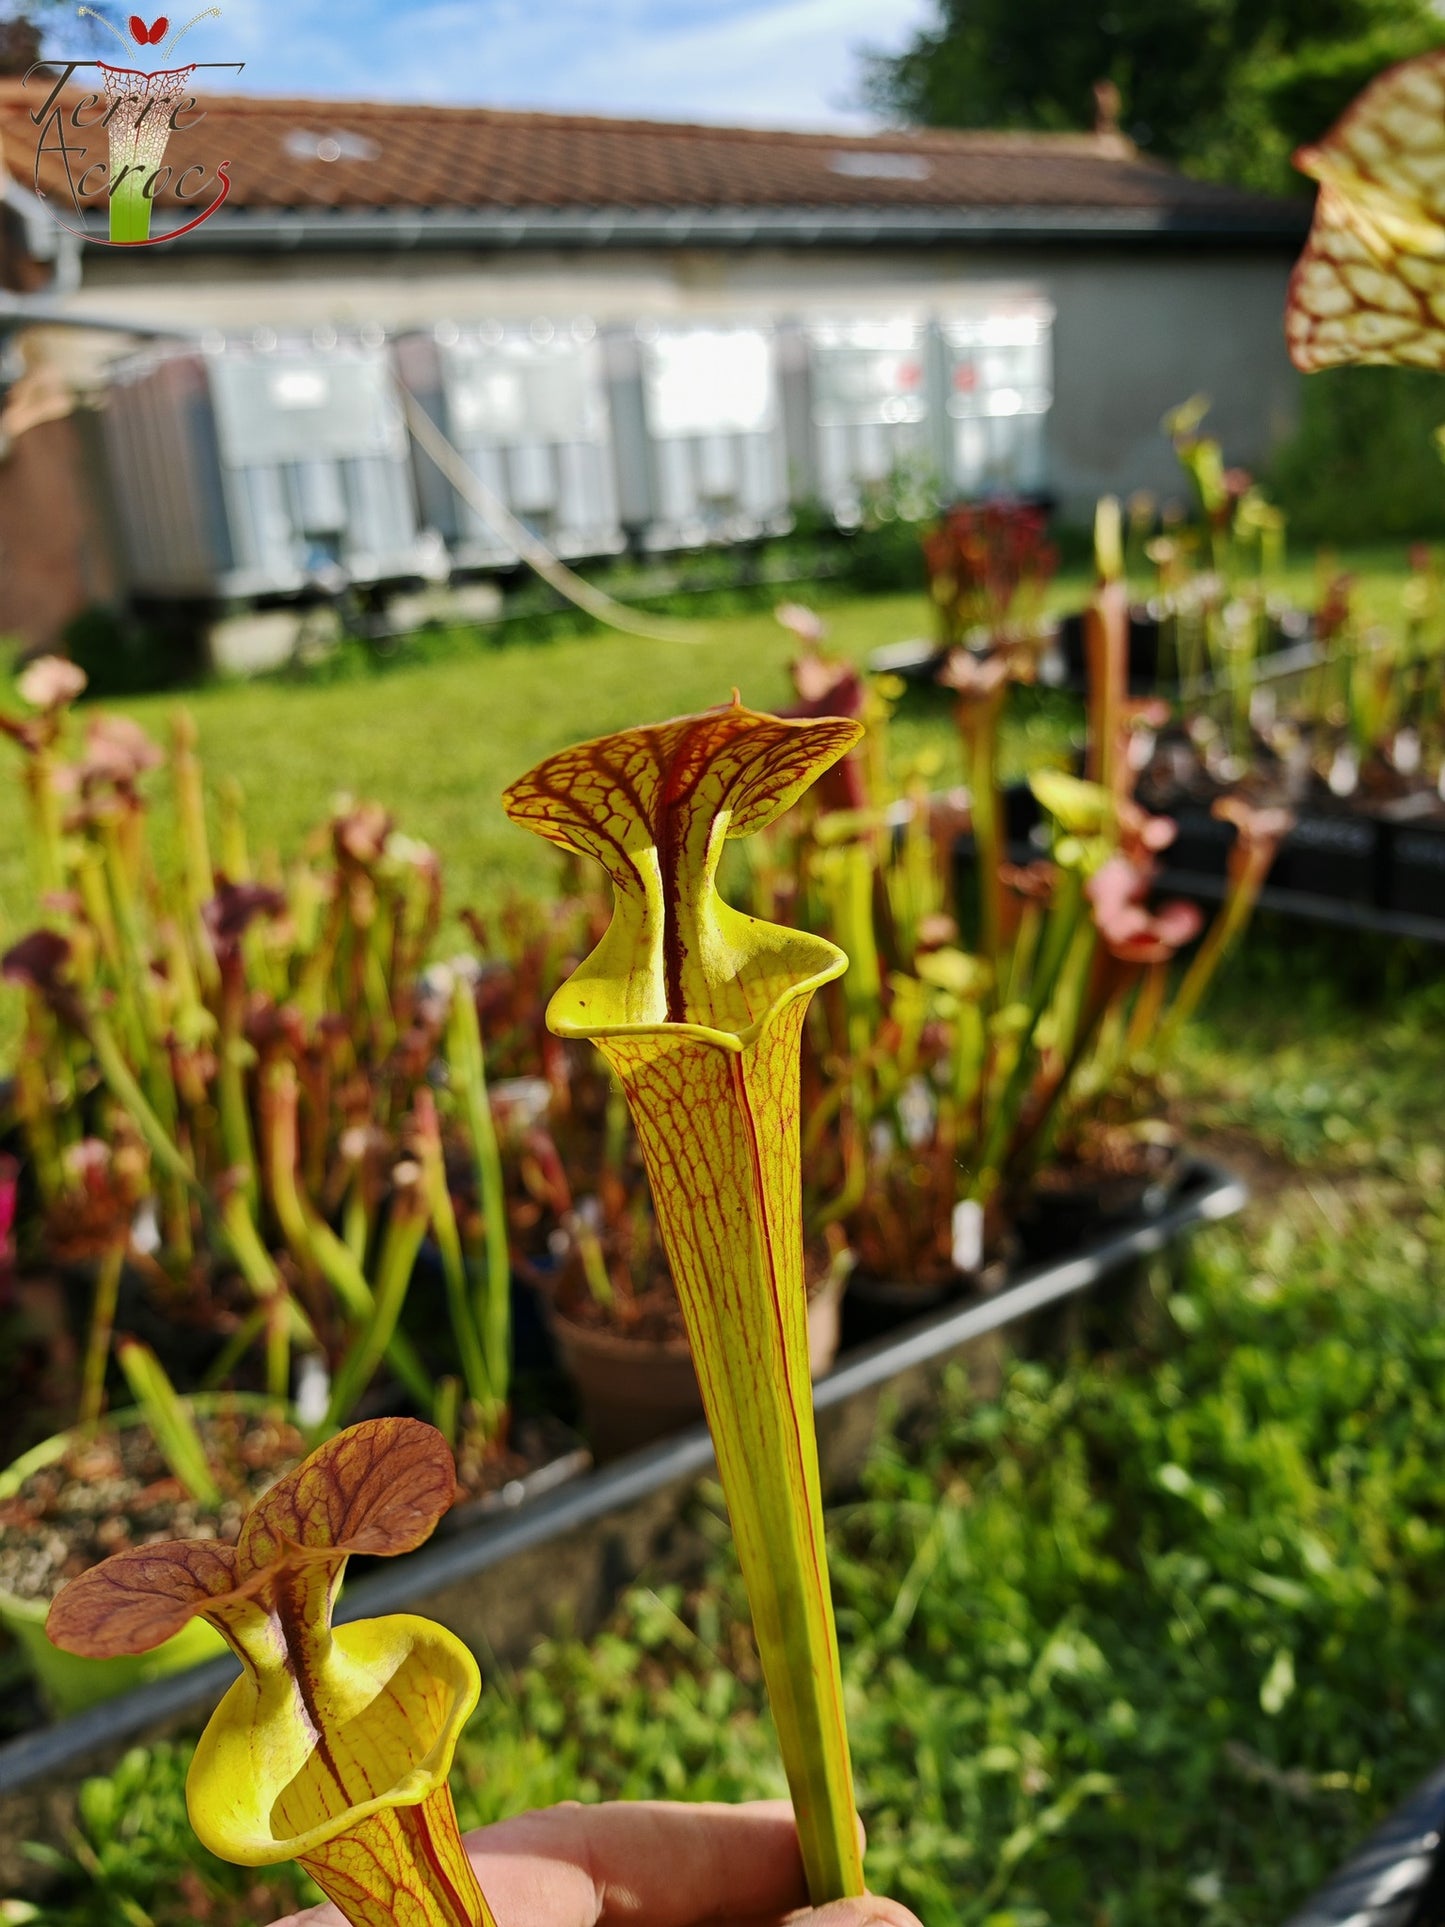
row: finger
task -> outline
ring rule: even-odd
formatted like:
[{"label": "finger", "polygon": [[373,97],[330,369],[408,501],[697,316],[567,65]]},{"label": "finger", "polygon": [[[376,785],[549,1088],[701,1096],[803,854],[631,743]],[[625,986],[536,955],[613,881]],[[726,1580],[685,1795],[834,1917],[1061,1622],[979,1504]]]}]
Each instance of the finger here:
[{"label": "finger", "polygon": [[778,1919],[806,1905],[807,1894],[792,1808],[786,1801],[740,1806],[635,1802],[586,1807],[570,1805],[516,1817],[471,1837],[467,1845],[500,1927],[529,1927],[540,1920],[553,1927],[697,1927],[719,1920]]},{"label": "finger", "polygon": [[789,1927],[922,1927],[916,1916],[897,1902],[869,1895],[832,1903],[822,1908],[796,1917]]}]

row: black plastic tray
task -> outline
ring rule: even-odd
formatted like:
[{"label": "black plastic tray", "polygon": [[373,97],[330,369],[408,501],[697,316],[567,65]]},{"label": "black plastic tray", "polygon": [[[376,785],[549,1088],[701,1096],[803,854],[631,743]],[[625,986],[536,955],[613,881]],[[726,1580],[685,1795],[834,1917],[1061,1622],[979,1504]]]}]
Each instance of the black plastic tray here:
[{"label": "black plastic tray", "polygon": [[1286,1927],[1438,1927],[1445,1918],[1445,1885],[1440,1850],[1445,1824],[1445,1769],[1436,1770],[1362,1845],[1335,1875],[1286,1923]]},{"label": "black plastic tray", "polygon": [[[1445,945],[1445,914],[1439,917],[1425,916],[1298,890],[1266,886],[1259,899],[1260,909],[1300,920],[1346,930],[1415,940],[1434,945]],[[1211,902],[1223,901],[1226,886],[1222,879],[1179,870],[1164,869],[1157,887],[1165,892]]]},{"label": "black plastic tray", "polygon": [[[1159,680],[1157,662],[1157,624],[1150,647],[1147,625],[1131,624],[1129,691],[1132,696],[1160,696],[1170,701],[1197,701],[1224,694],[1223,687],[1215,675]],[[913,684],[932,684],[948,653],[930,638],[918,638],[882,646],[871,653],[867,662],[871,672],[893,674]],[[1277,682],[1317,667],[1323,658],[1312,640],[1292,641],[1259,657],[1254,663],[1252,680],[1255,686]],[[1046,685],[1076,696],[1086,696],[1088,687],[1079,632],[1069,626],[1079,618],[1066,618],[1060,628],[1055,677],[1045,679]]]},{"label": "black plastic tray", "polygon": [[[485,1623],[488,1610],[509,1612],[523,1635],[543,1636],[563,1590],[562,1560],[584,1548],[596,1567],[582,1576],[581,1590],[616,1592],[645,1562],[692,1485],[714,1467],[707,1427],[699,1424],[654,1447],[581,1477],[500,1519],[485,1519],[401,1559],[380,1563],[345,1589],[337,1614],[341,1621],[406,1609],[429,1612],[485,1650],[525,1650],[527,1638],[510,1639]],[[873,1430],[880,1393],[916,1407],[927,1401],[937,1369],[970,1346],[1089,1290],[1141,1258],[1160,1252],[1194,1228],[1237,1215],[1249,1197],[1243,1181],[1211,1162],[1196,1159],[1166,1210],[1087,1245],[1072,1257],[1023,1270],[997,1295],[948,1307],[886,1339],[847,1353],[815,1389],[824,1472],[833,1488],[856,1476]],[[156,1682],[0,1745],[0,1839],[26,1838],[24,1811],[6,1808],[14,1797],[45,1783],[71,1782],[98,1768],[125,1746],[212,1706],[238,1669],[226,1658]]]},{"label": "black plastic tray", "polygon": [[[1434,822],[1410,823],[1343,814],[1305,816],[1281,846],[1272,875],[1259,900],[1260,909],[1332,927],[1445,945],[1445,828]],[[1179,825],[1179,839],[1166,855],[1156,887],[1161,891],[1213,903],[1222,900],[1226,890],[1226,862],[1233,829],[1199,808],[1169,813]],[[1028,784],[1017,784],[1004,791],[1005,825],[1011,860],[1025,862],[1044,854],[1031,837],[1043,814]],[[973,840],[966,831],[956,845],[956,859],[962,869],[973,864]],[[1438,910],[1418,908],[1438,903]]]}]

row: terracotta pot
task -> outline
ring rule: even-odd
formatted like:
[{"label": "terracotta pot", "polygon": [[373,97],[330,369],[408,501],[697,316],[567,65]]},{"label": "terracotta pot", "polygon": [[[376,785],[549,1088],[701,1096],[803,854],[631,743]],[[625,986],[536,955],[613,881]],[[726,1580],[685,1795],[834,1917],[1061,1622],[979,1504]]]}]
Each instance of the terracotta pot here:
[{"label": "terracotta pot", "polygon": [[[581,1326],[548,1302],[549,1325],[563,1365],[579,1394],[584,1428],[597,1462],[606,1462],[660,1440],[704,1417],[701,1395],[686,1338],[664,1341],[628,1338],[605,1328]],[[808,1302],[808,1330],[811,1373],[815,1380],[831,1369],[839,1346],[845,1275],[832,1274]]]}]

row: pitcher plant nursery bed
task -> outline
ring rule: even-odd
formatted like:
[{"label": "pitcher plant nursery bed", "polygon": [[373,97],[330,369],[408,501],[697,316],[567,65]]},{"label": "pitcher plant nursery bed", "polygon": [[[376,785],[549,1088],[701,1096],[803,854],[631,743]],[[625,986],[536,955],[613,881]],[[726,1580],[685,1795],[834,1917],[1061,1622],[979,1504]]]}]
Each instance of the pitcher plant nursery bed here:
[{"label": "pitcher plant nursery bed", "polygon": [[[372,806],[344,804],[298,864],[253,863],[239,797],[223,792],[212,838],[191,726],[178,716],[169,757],[128,722],[91,715],[77,756],[69,712],[82,680],[66,662],[34,664],[19,681],[27,711],[4,721],[21,754],[37,875],[39,927],[7,950],[0,969],[26,992],[27,1022],[9,1091],[14,1157],[4,1167],[13,1224],[7,1227],[5,1321],[9,1450],[55,1436],[7,1494],[8,1525],[49,1533],[57,1582],[100,1551],[173,1533],[225,1539],[240,1529],[235,1468],[208,1460],[207,1401],[232,1412],[257,1399],[300,1449],[367,1409],[423,1410],[449,1441],[465,1503],[525,1487],[546,1461],[575,1470],[577,1447],[545,1413],[512,1414],[510,1211],[501,1141],[516,1107],[489,1101],[479,1006],[494,1014],[502,1061],[525,1060],[529,1040],[506,1021],[508,990],[529,959],[494,968],[488,983],[468,960],[443,970],[426,961],[441,909],[437,859]],[[95,1541],[66,1537],[87,1473],[128,1437],[143,1438],[151,1469],[143,1517],[128,1520],[125,1478]],[[146,778],[165,768],[170,833],[163,833]],[[16,1610],[25,1620],[40,1596],[34,1572]],[[101,1691],[102,1662],[91,1663],[87,1691]],[[110,1410],[120,1397],[136,1406],[137,1420]],[[71,1688],[47,1681],[62,1704]]]},{"label": "pitcher plant nursery bed", "polygon": [[[177,902],[148,860],[134,738],[120,779],[82,768],[75,786],[87,808],[59,820],[51,768],[71,690],[52,664],[31,718],[16,724],[45,861],[77,890],[46,892],[48,924],[7,953],[6,971],[27,986],[32,1016],[18,1104],[44,1233],[75,1223],[97,1257],[80,1366],[81,1456],[128,1429],[105,1411],[113,1353],[169,1475],[170,1534],[154,1518],[106,1520],[113,1560],[87,1569],[84,1547],[60,1563],[81,1591],[114,1566],[152,1574],[164,1540],[179,1574],[251,1573],[247,1523],[205,1512],[225,1498],[190,1384],[178,1391],[159,1353],[122,1330],[126,1267],[165,1297],[216,1319],[210,1385],[246,1385],[309,1444],[335,1434],[364,1398],[422,1407],[456,1475],[510,1475],[507,1406],[512,1245],[530,1248],[539,1282],[562,1303],[543,1258],[580,1274],[603,1311],[647,1298],[660,1249],[675,1280],[740,1550],[815,1896],[858,1891],[859,1871],[832,1619],[817,1580],[822,1554],[819,1470],[811,1434],[806,1253],[836,1288],[854,1245],[887,1264],[890,1219],[868,1216],[871,1163],[890,1185],[939,1182],[852,1111],[838,1198],[802,1181],[798,1131],[805,1019],[848,960],[827,936],[733,911],[714,889],[724,841],[763,831],[832,767],[838,784],[806,831],[829,867],[831,803],[866,801],[859,719],[825,714],[838,688],[800,662],[801,720],[783,721],[732,706],[563,752],[507,792],[510,813],[575,853],[600,858],[614,885],[611,921],[582,908],[575,929],[596,945],[581,964],[549,916],[501,973],[422,970],[418,934],[436,914],[435,867],[374,812],[348,809],[330,827],[331,872],[255,881],[233,808],[225,872]],[[987,1269],[960,1249],[1006,1192],[1006,1140],[983,1139],[995,1161],[975,1197],[927,1194],[944,1219],[945,1273],[954,1290]],[[809,1078],[838,1076],[830,1051],[869,1054],[876,971],[865,946],[861,992],[818,1017],[808,1044]],[[68,1649],[90,1667],[127,1666],[187,1635],[197,1614],[179,1615],[73,1635]],[[439,1376],[407,1311],[429,1232],[455,1369]],[[910,931],[942,909],[939,870],[918,848],[896,894]],[[1052,1043],[1023,1077],[988,1049],[973,1073],[1048,1094],[1070,1067]],[[976,1036],[963,993],[991,967],[938,943],[957,1037]],[[623,1276],[599,1234],[625,1225],[639,1242],[642,1271]],[[616,1082],[565,1072],[566,1055],[595,1041]],[[842,1056],[850,1111],[880,1071]],[[152,1172],[163,1191],[155,1236],[136,1237]],[[1083,988],[1095,954],[1070,925],[1065,950]],[[933,1116],[938,1150],[952,1142],[958,1081]],[[488,1083],[482,1012],[513,1075]],[[524,989],[554,978],[545,1037]],[[197,776],[183,727],[173,779],[193,787]],[[197,818],[188,855],[193,885],[210,854]],[[845,883],[868,852],[850,832],[841,847]],[[74,1092],[72,1111],[37,1102],[38,1086]],[[408,916],[407,878],[423,879],[422,916]],[[305,1827],[263,1850],[310,1851]],[[596,1202],[575,1195],[562,1146]]]},{"label": "pitcher plant nursery bed", "polygon": [[[646,1560],[648,1548],[671,1537],[694,1482],[714,1464],[708,1431],[696,1420],[664,1440],[482,1519],[450,1516],[430,1545],[355,1579],[341,1594],[337,1620],[401,1611],[435,1614],[481,1651],[521,1660],[553,1610],[592,1613]],[[844,1349],[834,1370],[814,1386],[824,1478],[831,1495],[851,1492],[883,1398],[892,1412],[927,1409],[940,1371],[952,1360],[975,1358],[985,1381],[998,1362],[980,1349],[999,1343],[1032,1350],[1038,1321],[1057,1309],[1102,1293],[1100,1318],[1118,1321],[1107,1295],[1142,1260],[1175,1247],[1197,1228],[1236,1215],[1247,1198],[1241,1182],[1215,1166],[1192,1165],[1158,1215],[1087,1241],[1068,1259],[1023,1268],[1004,1289],[945,1308],[885,1338]],[[74,1784],[104,1758],[212,1702],[233,1675],[222,1658],[195,1669],[170,1673],[0,1743],[0,1816],[21,1815],[30,1787]],[[71,1666],[124,1664],[70,1659]]]},{"label": "pitcher plant nursery bed", "polygon": [[[16,746],[32,829],[39,923],[2,961],[29,1012],[10,1097],[18,1164],[7,1180],[21,1281],[9,1307],[10,1416],[30,1423],[11,1448],[107,1430],[117,1398],[140,1408],[182,1509],[213,1479],[195,1430],[196,1397],[258,1396],[309,1445],[370,1412],[418,1413],[447,1437],[471,1502],[576,1469],[578,1453],[539,1399],[549,1333],[604,1455],[684,1424],[708,1403],[666,1213],[656,1210],[658,1144],[629,1098],[632,1042],[592,1049],[585,1012],[549,1030],[543,1013],[568,1009],[567,973],[617,952],[626,890],[606,836],[583,821],[555,839],[575,853],[560,893],[470,923],[480,958],[429,959],[442,911],[439,861],[372,804],[344,802],[290,866],[249,848],[242,797],[224,789],[209,816],[193,727],[178,715],[167,752],[129,723],[74,708],[81,680],[70,664],[46,659],[27,670],[4,728]],[[786,785],[730,879],[756,917],[723,904],[663,962],[665,1009],[680,1010],[682,958],[727,972],[760,943],[764,975],[788,956],[853,959],[846,981],[829,969],[796,1008],[804,1127],[801,1270],[810,1368],[826,1370],[844,1322],[872,1334],[1000,1281],[1017,1252],[1059,1251],[1098,1223],[1157,1208],[1184,1166],[1139,1044],[1189,926],[1141,911],[1142,876],[1098,786],[1056,870],[993,876],[967,940],[952,901],[953,805],[928,803],[925,770],[889,781],[888,692],[822,655],[818,620],[797,607],[782,614],[801,641],[793,722],[725,706],[678,737],[711,766],[730,739],[825,742],[821,781]],[[996,738],[1003,687],[1032,661],[1027,640],[982,659],[956,654],[963,767],[999,821]],[[685,855],[670,790],[663,819],[643,822],[626,860],[674,880]],[[513,1414],[514,1319],[521,1323],[531,1408]],[[718,805],[733,843],[763,794],[743,779],[743,801]],[[581,753],[547,772],[539,795],[552,808],[560,772],[592,793]],[[612,908],[576,861],[592,853],[609,860]],[[508,807],[552,836],[547,810],[512,791]],[[633,917],[645,950],[659,940],[651,899]],[[705,820],[687,834],[715,867]],[[901,807],[911,813],[900,841],[885,831]]]}]

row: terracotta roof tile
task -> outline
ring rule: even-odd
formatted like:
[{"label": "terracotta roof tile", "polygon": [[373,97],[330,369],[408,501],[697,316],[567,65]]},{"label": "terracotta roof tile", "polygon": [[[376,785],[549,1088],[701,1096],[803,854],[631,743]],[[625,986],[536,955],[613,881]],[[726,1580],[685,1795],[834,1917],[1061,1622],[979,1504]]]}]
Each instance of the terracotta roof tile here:
[{"label": "terracotta roof tile", "polygon": [[[915,209],[971,208],[1135,211],[1211,217],[1245,226],[1279,220],[1286,204],[1185,177],[1142,157],[1117,136],[912,131],[874,135],[782,132],[539,113],[244,96],[203,96],[204,122],[172,137],[166,159],[173,167],[231,161],[231,206],[240,209]],[[0,155],[23,185],[34,184],[38,135],[29,112],[45,96],[14,81],[0,83]],[[48,155],[41,165],[40,184],[53,195],[66,195],[60,159]],[[105,132],[85,131],[86,166],[106,156]]]}]

